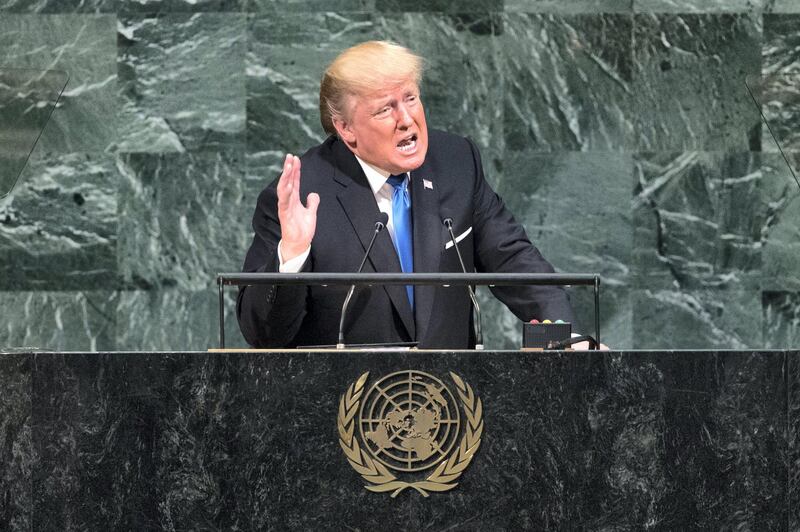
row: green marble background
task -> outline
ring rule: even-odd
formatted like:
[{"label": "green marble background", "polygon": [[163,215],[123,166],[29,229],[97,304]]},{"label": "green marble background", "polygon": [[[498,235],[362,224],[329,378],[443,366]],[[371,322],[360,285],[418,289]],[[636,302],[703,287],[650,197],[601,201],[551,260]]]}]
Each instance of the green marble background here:
[{"label": "green marble background", "polygon": [[[487,176],[560,272],[601,272],[604,341],[617,348],[796,348],[800,339],[800,190],[767,135],[743,85],[745,76],[800,74],[800,0],[136,0],[0,0],[0,67],[65,69],[72,76],[62,100],[14,191],[0,203],[0,345],[76,350],[203,349],[217,345],[215,272],[239,270],[251,236],[250,221],[257,192],[277,175],[284,152],[301,152],[323,138],[317,115],[318,80],[324,67],[342,48],[367,39],[395,39],[429,59],[423,93],[430,125],[473,137],[481,148]],[[800,116],[778,105],[800,94],[800,86],[788,84],[771,91],[765,106],[798,161]],[[516,348],[520,341],[520,323],[483,292],[488,347]],[[582,331],[592,330],[591,293],[573,290]],[[244,345],[234,320],[232,292],[227,301],[229,345]]]}]

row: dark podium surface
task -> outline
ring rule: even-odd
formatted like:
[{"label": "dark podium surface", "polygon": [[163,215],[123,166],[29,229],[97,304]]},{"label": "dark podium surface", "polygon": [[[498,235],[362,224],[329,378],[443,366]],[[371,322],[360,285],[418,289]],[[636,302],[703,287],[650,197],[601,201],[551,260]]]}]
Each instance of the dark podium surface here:
[{"label": "dark podium surface", "polygon": [[[497,352],[281,352],[260,353],[0,353],[0,530],[532,530],[563,529],[610,530],[800,530],[800,351],[547,353]],[[482,400],[485,427],[480,448],[454,490],[423,497],[410,488],[397,496],[367,491],[359,474],[349,465],[338,442],[337,417],[340,397],[365,370],[373,378],[412,368],[446,379],[451,371],[461,376]]]}]

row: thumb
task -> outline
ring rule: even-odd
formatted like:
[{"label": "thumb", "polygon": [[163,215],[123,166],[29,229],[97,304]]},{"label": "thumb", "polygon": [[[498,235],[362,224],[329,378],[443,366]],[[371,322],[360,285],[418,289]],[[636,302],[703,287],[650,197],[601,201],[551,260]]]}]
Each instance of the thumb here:
[{"label": "thumb", "polygon": [[316,193],[310,193],[307,197],[307,208],[314,213],[316,213],[318,207],[320,202],[320,196]]}]

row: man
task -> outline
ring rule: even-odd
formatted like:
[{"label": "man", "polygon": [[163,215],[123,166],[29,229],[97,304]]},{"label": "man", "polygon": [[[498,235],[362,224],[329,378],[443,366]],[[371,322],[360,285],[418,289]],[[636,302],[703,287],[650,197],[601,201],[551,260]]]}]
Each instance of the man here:
[{"label": "man", "polygon": [[[244,264],[244,272],[356,272],[382,211],[389,215],[387,230],[379,234],[364,271],[382,272],[462,272],[442,219],[451,218],[468,271],[553,273],[553,269],[530,242],[522,228],[485,181],[478,148],[468,139],[428,129],[420,96],[421,59],[402,46],[373,40],[350,48],[337,57],[323,75],[320,92],[321,123],[330,138],[299,157],[287,154],[281,176],[260,194],[253,220],[255,235]],[[470,301],[465,287],[403,286],[396,285],[358,289],[350,304],[344,332],[347,343],[417,342],[420,348],[468,348],[474,346]],[[236,309],[243,335],[254,347],[290,347],[336,343],[341,309],[347,287],[297,286],[251,286],[241,288]],[[539,319],[574,321],[567,295],[559,286],[494,288],[493,292],[522,320]]]}]

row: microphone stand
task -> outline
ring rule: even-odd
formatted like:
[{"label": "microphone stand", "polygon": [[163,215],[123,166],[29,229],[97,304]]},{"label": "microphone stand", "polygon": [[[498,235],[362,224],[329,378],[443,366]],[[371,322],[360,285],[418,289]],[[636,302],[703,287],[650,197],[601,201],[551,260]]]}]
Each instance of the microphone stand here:
[{"label": "microphone stand", "polygon": [[[338,341],[335,349],[345,349],[344,336],[344,326],[346,311],[354,292],[356,285],[352,284],[345,298],[342,308],[338,333]],[[364,256],[358,269],[357,273],[361,273],[371,250],[378,235],[385,227],[385,224],[388,220],[388,216],[384,213],[382,217],[382,221],[377,221],[375,224],[375,229]]]},{"label": "microphone stand", "polygon": [[[472,302],[475,313],[474,325],[476,341],[475,350],[484,350],[482,331],[482,324],[481,313],[479,305],[473,289],[471,285],[467,285],[468,293]],[[452,229],[453,220],[448,217],[443,220],[443,224],[447,227],[450,237],[457,254],[458,259],[462,269],[463,273],[467,273],[455,236]]]}]

